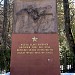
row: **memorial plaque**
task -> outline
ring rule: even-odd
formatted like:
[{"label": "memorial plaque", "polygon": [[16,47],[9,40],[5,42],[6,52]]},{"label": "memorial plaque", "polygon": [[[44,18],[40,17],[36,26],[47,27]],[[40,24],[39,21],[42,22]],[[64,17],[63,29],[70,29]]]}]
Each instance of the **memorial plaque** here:
[{"label": "memorial plaque", "polygon": [[11,75],[60,75],[60,71],[59,56],[58,38],[57,29],[57,21],[56,17],[57,19],[56,12],[56,0],[14,0],[14,22],[13,27],[12,40],[11,57]]},{"label": "memorial plaque", "polygon": [[12,47],[11,60],[11,75],[60,75],[59,72],[60,74],[59,63],[59,55],[58,48],[59,50],[58,45],[58,35],[56,34],[13,34],[12,37],[12,41],[13,39],[12,43]]}]

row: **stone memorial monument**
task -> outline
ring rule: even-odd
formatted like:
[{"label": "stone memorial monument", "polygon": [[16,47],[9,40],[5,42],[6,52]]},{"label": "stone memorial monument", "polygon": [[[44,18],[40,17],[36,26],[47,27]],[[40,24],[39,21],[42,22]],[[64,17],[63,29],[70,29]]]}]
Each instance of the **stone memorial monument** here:
[{"label": "stone memorial monument", "polygon": [[56,0],[52,1],[54,0],[14,0],[14,22],[13,27],[12,40],[11,57],[11,75],[60,75],[60,71],[59,56],[59,51],[58,38],[57,27],[57,23],[56,6]]}]

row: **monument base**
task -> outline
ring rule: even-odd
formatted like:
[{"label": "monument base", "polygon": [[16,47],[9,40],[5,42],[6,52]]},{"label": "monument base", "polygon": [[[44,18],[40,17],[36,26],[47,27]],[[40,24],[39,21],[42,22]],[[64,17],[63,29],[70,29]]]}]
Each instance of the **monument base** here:
[{"label": "monument base", "polygon": [[60,75],[60,69],[59,58],[59,54],[58,39],[58,34],[12,34],[12,41],[11,56],[11,75]]}]

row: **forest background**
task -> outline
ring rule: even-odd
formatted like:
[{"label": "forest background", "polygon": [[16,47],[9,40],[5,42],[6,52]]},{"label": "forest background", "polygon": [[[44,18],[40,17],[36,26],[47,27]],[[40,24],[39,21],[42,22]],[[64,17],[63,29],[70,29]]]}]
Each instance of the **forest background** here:
[{"label": "forest background", "polygon": [[[67,72],[73,70],[71,71],[75,72],[75,64],[74,66],[75,62],[75,0],[57,0],[57,14],[58,26],[59,42],[60,59],[60,71],[63,72]],[[10,64],[11,48],[11,37],[12,33],[13,17],[13,0],[0,0],[0,73],[3,70],[10,71]]]}]

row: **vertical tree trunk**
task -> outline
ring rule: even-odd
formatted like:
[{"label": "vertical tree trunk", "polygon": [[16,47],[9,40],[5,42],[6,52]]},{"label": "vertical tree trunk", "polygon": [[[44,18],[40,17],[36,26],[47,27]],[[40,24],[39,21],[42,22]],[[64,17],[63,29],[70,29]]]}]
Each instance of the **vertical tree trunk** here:
[{"label": "vertical tree trunk", "polygon": [[[69,5],[69,1],[67,0],[63,0],[64,9],[64,13],[65,25],[65,31],[68,43],[69,43],[70,50],[73,51],[74,55],[75,53],[75,45],[73,37],[71,30],[70,17],[70,12]],[[73,66],[74,67],[75,69],[75,66]]]},{"label": "vertical tree trunk", "polygon": [[7,32],[7,1],[9,0],[4,0],[4,9],[3,13],[4,11],[3,17],[4,15],[3,26],[3,30],[2,34],[3,44],[2,51],[3,49],[3,57],[4,63],[3,61],[4,65],[4,66],[6,70],[6,54],[5,56],[6,50],[6,44]]},{"label": "vertical tree trunk", "polygon": [[4,0],[4,15],[3,28],[3,34],[2,35],[3,39],[3,43],[5,50],[6,48],[6,42],[7,30],[7,0]]},{"label": "vertical tree trunk", "polygon": [[70,13],[69,4],[68,0],[63,0],[64,8],[64,12],[65,24],[65,28],[66,36],[70,47],[70,51],[71,49],[74,53],[75,55],[75,45],[73,37],[71,30],[70,19]]}]

